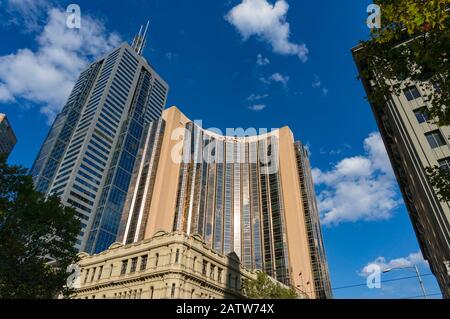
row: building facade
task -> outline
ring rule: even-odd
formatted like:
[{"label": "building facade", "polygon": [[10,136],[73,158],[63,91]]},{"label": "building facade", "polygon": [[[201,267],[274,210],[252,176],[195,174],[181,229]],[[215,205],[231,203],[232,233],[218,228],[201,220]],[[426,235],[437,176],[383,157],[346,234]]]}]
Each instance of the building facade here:
[{"label": "building facade", "polygon": [[63,110],[57,117],[36,159],[31,171],[37,190],[47,195],[54,194],[60,197],[64,204],[74,207],[82,223],[82,230],[78,238],[77,247],[80,251],[99,252],[108,248],[116,239],[119,223],[139,145],[145,125],[159,118],[165,105],[169,87],[150,65],[141,54],[145,45],[146,33],[140,32],[131,46],[125,43],[89,66],[81,74]]},{"label": "building facade", "polygon": [[242,298],[241,288],[244,280],[255,280],[257,275],[242,267],[238,258],[234,253],[225,256],[207,247],[199,236],[189,236],[184,233],[172,233],[158,232],[152,238],[136,243],[125,245],[118,243],[113,244],[109,249],[99,254],[91,256],[85,253],[79,253],[80,259],[78,264],[81,272],[76,287],[74,298],[79,299],[227,299]]},{"label": "building facade", "polygon": [[[450,171],[450,126],[437,127],[428,116],[426,110],[429,106],[429,102],[423,98],[428,92],[426,88],[418,83],[412,85],[403,84],[403,94],[390,96],[381,104],[372,103],[372,110],[374,114],[391,162],[401,189],[424,258],[429,261],[431,269],[435,276],[445,297],[450,299],[450,202],[439,200],[427,177],[426,168],[437,166]],[[363,80],[364,87],[369,97],[379,81],[386,81],[372,72],[370,80]],[[370,72],[363,60],[359,62],[358,53],[361,47],[352,50],[360,72]]]},{"label": "building facade", "polygon": [[17,141],[16,137],[12,128],[5,114],[0,113],[0,154],[4,154],[8,157],[11,152],[13,149]]},{"label": "building facade", "polygon": [[295,143],[292,132],[286,127],[266,134],[247,136],[224,136],[203,129],[180,112],[175,106],[163,112],[161,119],[150,124],[145,130],[122,218],[118,241],[129,244],[150,238],[158,231],[177,231],[201,236],[208,247],[222,254],[236,253],[246,269],[264,271],[281,283],[298,288],[312,298],[332,298],[317,209],[307,153],[300,143]]}]

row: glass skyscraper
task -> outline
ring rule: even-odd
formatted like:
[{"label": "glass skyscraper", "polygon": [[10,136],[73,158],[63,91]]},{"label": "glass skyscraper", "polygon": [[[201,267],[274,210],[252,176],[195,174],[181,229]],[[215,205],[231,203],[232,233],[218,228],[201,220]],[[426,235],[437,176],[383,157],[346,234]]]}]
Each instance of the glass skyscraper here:
[{"label": "glass skyscraper", "polygon": [[0,113],[0,154],[5,154],[7,158],[13,149],[17,141],[16,137],[12,128],[5,114]]},{"label": "glass skyscraper", "polygon": [[36,159],[31,171],[37,190],[48,195],[54,194],[60,197],[63,203],[76,209],[82,224],[82,230],[78,237],[77,248],[81,251],[96,253],[105,250],[116,240],[120,219],[144,128],[147,124],[159,118],[166,102],[169,87],[142,55],[146,39],[146,32],[142,33],[142,28],[131,46],[125,43],[89,66],[81,74],[63,110],[57,117]]},{"label": "glass skyscraper", "polygon": [[175,106],[163,112],[161,119],[152,123],[146,128],[138,156],[123,215],[118,239],[127,244],[151,238],[157,232],[163,230],[168,232],[177,231],[202,237],[206,245],[221,254],[236,253],[245,268],[252,270],[261,270],[283,283],[297,287],[312,298],[331,298],[332,296],[317,207],[307,152],[300,142],[295,143],[292,132],[286,127],[266,134],[249,136],[223,136],[204,129],[184,116]]}]

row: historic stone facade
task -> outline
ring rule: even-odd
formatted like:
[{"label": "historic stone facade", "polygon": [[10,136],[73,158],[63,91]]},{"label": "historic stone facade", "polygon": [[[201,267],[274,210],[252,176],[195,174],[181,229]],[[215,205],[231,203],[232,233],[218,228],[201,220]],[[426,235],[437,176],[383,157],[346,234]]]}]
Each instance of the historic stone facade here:
[{"label": "historic stone facade", "polygon": [[197,235],[191,236],[178,232],[170,234],[162,231],[157,233],[150,239],[127,245],[115,243],[108,250],[96,255],[91,256],[85,253],[79,253],[81,259],[78,263],[81,269],[74,298],[80,299],[224,299],[242,298],[241,290],[243,279],[256,279],[256,273],[248,271],[241,266],[239,259],[234,252],[226,256],[217,253],[206,246],[201,237]]}]

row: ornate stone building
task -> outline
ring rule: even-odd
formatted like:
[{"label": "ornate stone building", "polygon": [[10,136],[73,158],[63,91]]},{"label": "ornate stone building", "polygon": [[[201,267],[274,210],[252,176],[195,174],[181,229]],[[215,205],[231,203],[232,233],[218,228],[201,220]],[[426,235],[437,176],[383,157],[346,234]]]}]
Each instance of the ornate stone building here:
[{"label": "ornate stone building", "polygon": [[224,256],[207,247],[199,235],[189,236],[182,232],[168,233],[160,231],[151,238],[143,241],[126,245],[115,243],[107,251],[91,256],[85,253],[79,253],[81,274],[76,283],[75,299],[224,299],[242,298],[241,290],[243,279],[256,279],[256,273],[247,270],[241,266],[239,259],[234,252]]}]

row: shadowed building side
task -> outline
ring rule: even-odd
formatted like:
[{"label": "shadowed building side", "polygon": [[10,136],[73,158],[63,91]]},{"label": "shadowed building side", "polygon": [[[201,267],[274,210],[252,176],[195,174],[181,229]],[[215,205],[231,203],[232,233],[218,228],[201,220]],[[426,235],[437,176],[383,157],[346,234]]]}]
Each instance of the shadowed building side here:
[{"label": "shadowed building side", "polygon": [[[430,263],[430,267],[438,282],[445,297],[450,299],[450,202],[439,200],[435,190],[430,183],[425,168],[438,166],[445,170],[450,170],[450,126],[444,126],[438,127],[428,115],[427,110],[430,106],[430,101],[423,97],[431,92],[420,83],[409,83],[405,82],[400,83],[403,93],[399,95],[393,94],[387,97],[381,102],[371,102],[371,107],[381,134],[413,225],[423,256]],[[369,98],[373,96],[373,92],[380,86],[381,81],[387,81],[382,74],[376,74],[370,69],[368,61],[362,61],[360,57],[362,47],[357,47],[352,50],[360,74],[370,74],[370,80],[363,79],[363,84]],[[432,89],[439,90],[439,86]]]},{"label": "shadowed building side", "polygon": [[0,154],[4,154],[7,158],[9,156],[17,142],[17,139],[13,130],[5,114],[0,113]]}]

